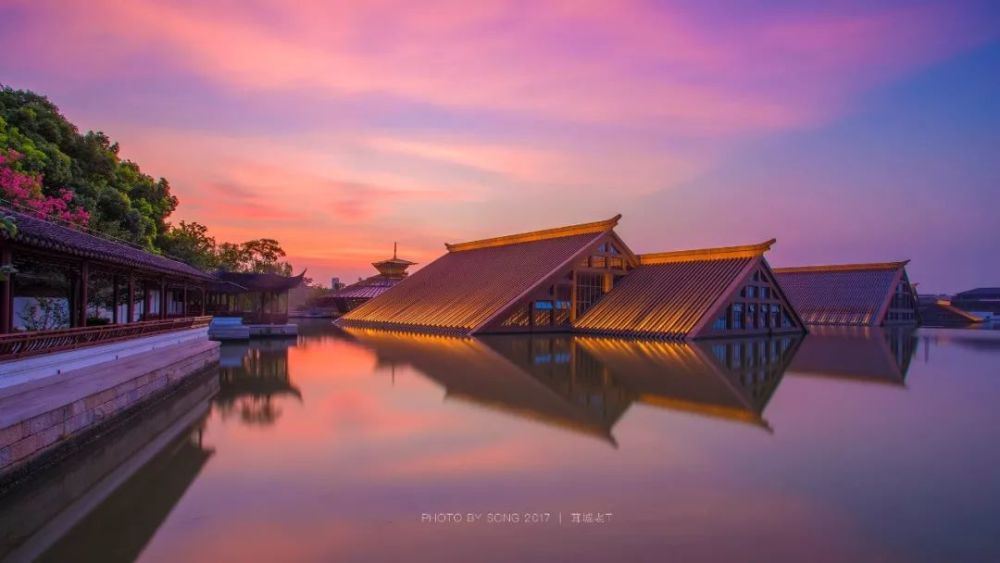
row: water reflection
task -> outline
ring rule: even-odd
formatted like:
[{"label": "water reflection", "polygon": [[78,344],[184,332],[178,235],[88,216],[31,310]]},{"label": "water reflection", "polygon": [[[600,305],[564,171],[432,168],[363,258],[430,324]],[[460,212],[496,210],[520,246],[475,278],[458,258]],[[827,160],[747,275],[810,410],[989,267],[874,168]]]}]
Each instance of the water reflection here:
[{"label": "water reflection", "polygon": [[893,329],[850,327],[814,327],[806,338],[790,367],[790,371],[803,375],[814,375],[903,386],[917,346],[916,329],[902,327]]},{"label": "water reflection", "polygon": [[264,426],[273,425],[282,413],[277,404],[277,398],[287,395],[301,401],[302,392],[291,383],[287,350],[297,341],[288,339],[266,339],[247,342],[223,342],[220,352],[220,389],[215,402],[224,419],[237,414],[243,423]]},{"label": "water reflection", "polygon": [[749,423],[770,430],[762,414],[799,344],[799,337],[694,343],[662,342],[560,335],[498,336],[475,338],[456,338],[350,328],[344,331],[359,343],[373,350],[381,366],[392,369],[401,364],[409,365],[444,387],[447,398],[462,400],[601,438],[617,446],[612,429],[633,402]]},{"label": "water reflection", "polygon": [[178,393],[149,410],[140,420],[118,428],[87,447],[87,451],[72,457],[57,466],[42,472],[29,482],[0,499],[0,561],[132,561],[137,557],[214,454],[214,450],[203,443],[203,427],[209,414],[211,397],[218,391],[218,379],[214,373],[207,373]]},{"label": "water reflection", "polygon": [[[1000,548],[983,540],[995,526],[997,451],[982,446],[1000,439],[994,399],[1000,388],[993,369],[1000,336],[981,341],[968,333],[942,331],[818,330],[802,338],[675,343],[558,335],[457,338],[354,329],[344,332],[327,324],[307,326],[298,339],[223,346],[219,375],[148,415],[89,455],[53,469],[50,476],[0,501],[0,559],[23,560],[318,560],[524,560],[529,545],[537,560],[606,561],[624,557],[621,546],[640,546],[625,554],[636,560],[808,560],[821,550],[831,560],[946,560],[995,560]],[[419,519],[424,511],[603,511],[616,513],[616,523],[604,527],[428,526]]]}]

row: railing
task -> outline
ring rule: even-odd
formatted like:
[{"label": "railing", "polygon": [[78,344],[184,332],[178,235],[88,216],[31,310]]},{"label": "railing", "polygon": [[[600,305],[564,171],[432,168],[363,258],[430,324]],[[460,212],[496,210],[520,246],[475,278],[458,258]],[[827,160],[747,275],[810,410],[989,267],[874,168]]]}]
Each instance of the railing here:
[{"label": "railing", "polygon": [[73,328],[55,330],[22,332],[0,335],[0,360],[4,360],[73,349],[172,331],[207,326],[211,320],[211,316],[199,316],[160,320],[146,321],[124,324]]}]

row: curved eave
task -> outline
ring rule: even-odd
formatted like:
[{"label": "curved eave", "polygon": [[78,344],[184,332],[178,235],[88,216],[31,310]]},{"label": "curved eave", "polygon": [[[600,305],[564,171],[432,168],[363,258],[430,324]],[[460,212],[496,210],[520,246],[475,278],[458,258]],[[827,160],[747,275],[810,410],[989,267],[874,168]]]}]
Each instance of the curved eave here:
[{"label": "curved eave", "polygon": [[[178,269],[154,266],[137,260],[133,260],[114,254],[83,249],[46,238],[23,234],[19,232],[17,236],[12,238],[5,234],[0,236],[3,240],[33,248],[61,253],[80,258],[90,259],[128,268],[159,273],[171,276],[184,277],[208,281],[216,280],[210,274],[199,271],[192,266],[183,263],[163,256],[149,253],[148,255],[183,266]],[[137,249],[133,249],[139,252],[146,252]]]},{"label": "curved eave", "polygon": [[758,244],[735,246],[652,253],[637,255],[641,265],[652,265],[691,261],[714,260],[755,257],[763,255],[776,243],[776,238]]},{"label": "curved eave", "polygon": [[602,221],[528,232],[480,240],[453,244],[445,243],[448,252],[456,252],[516,244],[578,235],[602,233],[615,227],[620,219],[622,214],[618,214],[610,219]]},{"label": "curved eave", "polygon": [[902,261],[871,263],[837,264],[833,265],[804,266],[792,267],[772,268],[773,272],[778,274],[789,273],[816,273],[833,272],[856,271],[872,271],[895,270],[903,268],[911,261],[907,259]]}]

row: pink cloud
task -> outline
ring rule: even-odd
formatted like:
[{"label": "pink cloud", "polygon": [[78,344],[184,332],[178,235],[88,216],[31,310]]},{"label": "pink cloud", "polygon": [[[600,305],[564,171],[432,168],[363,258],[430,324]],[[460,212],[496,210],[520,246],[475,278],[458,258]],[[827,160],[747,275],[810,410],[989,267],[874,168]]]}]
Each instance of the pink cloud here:
[{"label": "pink cloud", "polygon": [[[234,3],[173,5],[142,0],[128,3],[92,2],[81,15],[66,5],[50,15],[62,31],[93,41],[96,36],[127,49],[152,49],[178,66],[235,89],[271,91],[317,89],[335,96],[383,94],[436,105],[518,113],[583,122],[616,122],[640,119],[662,120],[679,129],[733,133],[808,125],[829,118],[829,104],[849,98],[860,89],[980,43],[995,35],[967,6],[952,3],[918,8],[870,8],[738,21],[704,22],[689,10],[637,3],[560,3],[534,6],[529,17],[518,4],[443,2],[415,9],[407,3],[390,2],[333,4],[313,1],[295,10],[285,10],[282,3],[259,2],[256,11]],[[65,41],[45,47],[67,56],[67,64],[80,64],[76,42]],[[89,26],[75,25],[82,17]]]}]

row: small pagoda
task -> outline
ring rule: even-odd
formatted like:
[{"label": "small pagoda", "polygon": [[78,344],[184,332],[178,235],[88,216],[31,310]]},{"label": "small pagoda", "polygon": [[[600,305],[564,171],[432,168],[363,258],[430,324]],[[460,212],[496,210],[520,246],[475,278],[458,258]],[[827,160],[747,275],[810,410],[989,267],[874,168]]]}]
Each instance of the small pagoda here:
[{"label": "small pagoda", "polygon": [[379,273],[342,288],[326,299],[321,305],[332,306],[341,315],[346,313],[367,301],[383,293],[400,282],[408,276],[407,268],[417,263],[398,257],[398,245],[394,242],[392,258],[371,263]]}]

